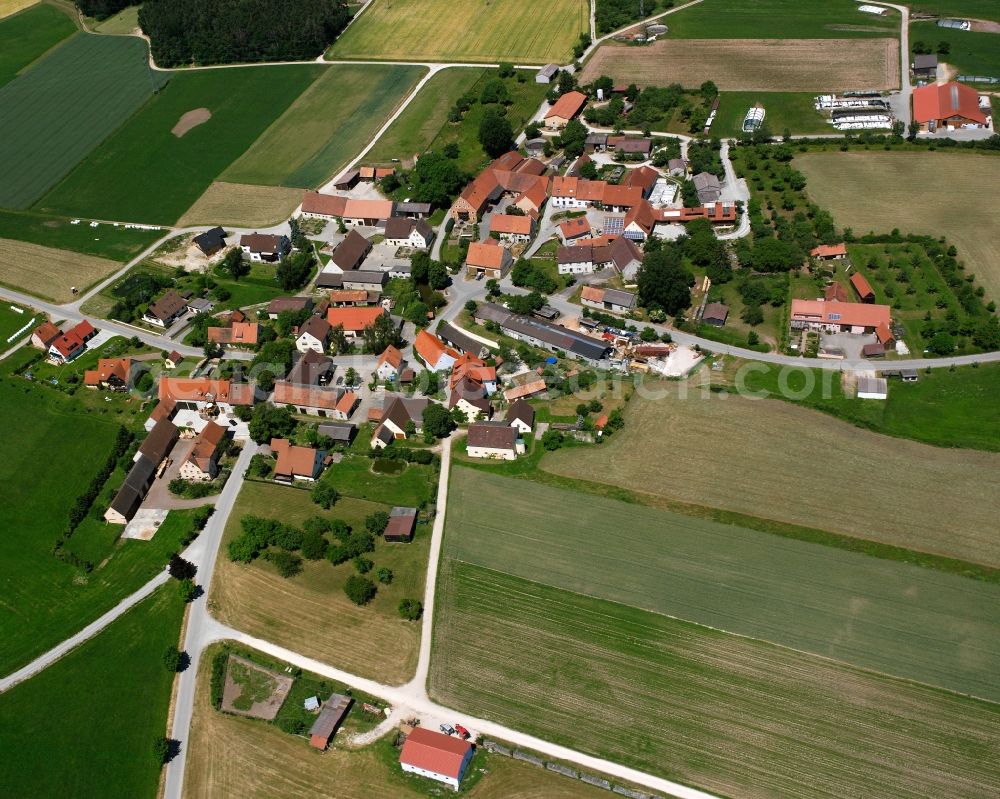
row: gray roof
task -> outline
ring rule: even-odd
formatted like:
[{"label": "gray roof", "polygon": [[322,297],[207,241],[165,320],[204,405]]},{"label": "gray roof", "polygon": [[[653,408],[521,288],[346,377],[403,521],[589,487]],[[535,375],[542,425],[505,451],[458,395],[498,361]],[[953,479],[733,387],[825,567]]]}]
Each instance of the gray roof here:
[{"label": "gray roof", "polygon": [[321,378],[325,375],[332,375],[335,369],[332,358],[323,355],[312,350],[309,350],[298,358],[286,376],[286,381],[296,385],[319,385]]},{"label": "gray roof", "polygon": [[715,302],[706,305],[703,314],[703,320],[712,319],[720,321],[724,323],[728,317],[729,310],[727,306],[721,303]]},{"label": "gray roof", "polygon": [[179,437],[179,430],[170,420],[160,419],[155,425],[143,441],[138,450],[140,454],[146,457],[157,466],[167,455]]},{"label": "gray roof", "polygon": [[552,63],[546,65],[539,70],[538,74],[543,75],[551,79],[559,70],[559,65]]},{"label": "gray roof", "polygon": [[119,490],[110,504],[110,508],[118,512],[127,520],[131,519],[140,506],[148,488],[153,482],[159,462],[154,462],[141,454],[131,468]]},{"label": "gray roof", "polygon": [[718,190],[722,188],[717,176],[711,173],[706,172],[702,172],[693,176],[692,181],[696,189],[700,191],[706,189]]},{"label": "gray roof", "polygon": [[448,322],[442,322],[438,327],[436,331],[438,336],[447,343],[460,350],[465,353],[478,354],[485,345],[484,343],[474,338],[464,331]]},{"label": "gray roof", "polygon": [[541,320],[512,314],[502,323],[503,327],[516,333],[536,339],[553,348],[594,361],[603,359],[610,347],[605,343],[560,326]]},{"label": "gray roof", "polygon": [[193,242],[196,245],[205,253],[215,252],[226,246],[225,237],[225,232],[222,228],[217,226],[194,237]]},{"label": "gray roof", "polygon": [[386,272],[370,270],[362,270],[358,269],[350,272],[345,272],[342,276],[342,284],[359,284],[383,286],[387,281],[388,277]]},{"label": "gray roof", "polygon": [[333,736],[336,729],[348,711],[352,701],[350,697],[333,693],[326,702],[322,710],[310,730],[310,736],[319,736],[328,739]]},{"label": "gray roof", "polygon": [[479,304],[473,316],[478,320],[493,321],[501,324],[511,316],[511,312],[498,304],[486,302]]},{"label": "gray roof", "polygon": [[328,437],[338,442],[350,443],[353,439],[356,433],[356,426],[348,423],[328,423],[318,426],[318,432],[320,435]]},{"label": "gray roof", "polygon": [[528,402],[523,399],[516,399],[510,406],[505,417],[505,421],[509,424],[516,420],[522,421],[529,426],[533,426],[535,417],[535,413],[534,409]]},{"label": "gray roof", "polygon": [[630,309],[634,308],[636,304],[636,295],[632,293],[616,289],[606,289],[604,295],[604,302]]},{"label": "gray roof", "polygon": [[586,136],[585,144],[592,145],[604,146],[607,144],[608,134],[604,133],[591,133]]},{"label": "gray roof", "polygon": [[681,158],[673,158],[668,161],[668,168],[671,170],[679,169],[680,170],[685,170],[687,165],[685,160]]},{"label": "gray roof", "polygon": [[148,307],[147,314],[165,322],[171,319],[187,308],[187,300],[176,291],[171,289]]},{"label": "gray roof", "polygon": [[432,207],[430,203],[412,202],[401,202],[396,204],[396,210],[400,213],[404,214],[411,213],[430,214]]},{"label": "gray roof", "polygon": [[918,54],[914,56],[913,65],[915,69],[924,69],[935,68],[938,63],[938,58],[936,54]]},{"label": "gray roof", "polygon": [[290,297],[277,297],[270,301],[266,309],[268,314],[277,314],[286,311],[298,311],[312,307],[313,303],[312,297],[296,296]]}]

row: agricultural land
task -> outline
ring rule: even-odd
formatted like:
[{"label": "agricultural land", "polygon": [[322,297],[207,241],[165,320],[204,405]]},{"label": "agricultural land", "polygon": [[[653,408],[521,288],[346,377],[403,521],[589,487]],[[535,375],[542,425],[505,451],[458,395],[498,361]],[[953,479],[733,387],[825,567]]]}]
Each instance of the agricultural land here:
[{"label": "agricultural land", "polygon": [[[860,234],[870,231],[884,232],[897,228],[909,233],[943,235],[957,247],[960,257],[985,288],[987,297],[1000,298],[1000,239],[983,233],[995,227],[995,217],[991,210],[1000,199],[1000,158],[970,153],[911,152],[817,152],[797,155],[793,163],[807,178],[807,192],[812,200],[832,213],[837,224]],[[978,199],[973,203],[959,203],[944,201],[912,202],[925,188],[928,177],[934,174],[948,174],[956,191]]]},{"label": "agricultural land", "polygon": [[341,65],[330,67],[273,123],[241,157],[222,173],[220,180],[237,183],[314,188],[336,175],[368,142],[426,71],[422,67],[391,65]]},{"label": "agricultural land", "polygon": [[[76,29],[69,17],[51,5],[40,4],[0,21],[0,87],[14,79],[19,72],[31,64],[60,42],[74,33]],[[0,19],[17,11],[17,6],[26,5],[20,0],[3,0],[0,4]]]},{"label": "agricultural land", "polygon": [[[335,567],[325,560],[303,562],[303,573],[288,579],[281,578],[270,563],[258,561],[245,565],[230,562],[224,555],[218,559],[211,597],[221,621],[348,670],[391,683],[403,683],[411,677],[415,666],[420,634],[419,626],[399,618],[397,607],[403,597],[422,596],[429,542],[427,527],[420,524],[416,538],[409,546],[378,541],[370,559],[393,570],[393,583],[381,587],[372,603],[361,608],[349,601],[343,591],[344,581],[355,571],[350,562]],[[306,490],[247,481],[226,527],[221,550],[240,532],[240,517],[250,514],[298,525],[313,516],[342,520],[355,529],[363,529],[365,517],[377,511],[388,511],[390,504],[409,504],[392,493],[397,478],[373,476],[386,483],[389,492],[376,502],[344,495],[329,512],[312,503]],[[339,491],[349,490],[335,481]],[[392,651],[392,657],[377,656]]]},{"label": "agricultural land", "polygon": [[275,186],[249,185],[214,181],[177,222],[178,227],[201,225],[225,225],[253,227],[265,227],[287,220],[302,200],[302,190]]},{"label": "agricultural land", "polygon": [[121,262],[125,262],[137,255],[164,235],[162,231],[127,228],[123,225],[103,223],[94,228],[86,219],[74,224],[71,219],[22,211],[0,210],[0,238],[28,242],[50,249],[54,248]]},{"label": "agricultural land", "polygon": [[119,263],[103,258],[70,252],[40,245],[0,238],[0,284],[57,302],[69,302],[73,297],[72,288],[85,289],[122,267]]},{"label": "agricultural land", "polygon": [[[309,748],[304,738],[289,735],[274,725],[216,711],[210,702],[209,675],[212,657],[219,647],[207,649],[200,666],[190,747],[184,784],[185,796],[207,799],[221,795],[266,799],[310,799],[317,796],[332,799],[368,799],[373,796],[390,796],[402,799],[418,799],[428,796],[428,786],[403,774],[398,766],[398,754],[388,738],[362,748],[351,748],[342,744],[339,734],[334,746],[320,758]],[[506,757],[488,757],[485,775],[465,794],[473,799],[599,799],[608,795],[605,791]]]},{"label": "agricultural land", "polygon": [[992,0],[914,0],[909,4],[912,12],[919,12],[938,15],[946,15],[1000,21],[1000,10]]},{"label": "agricultural land", "polygon": [[506,61],[523,64],[565,63],[571,58],[572,48],[582,32],[589,30],[589,8],[586,0],[552,0],[544,5],[501,2],[461,10],[450,0],[407,0],[403,2],[375,0],[332,46],[326,55],[334,59],[371,58],[462,62],[487,62]]},{"label": "agricultural land", "polygon": [[820,3],[805,3],[798,0],[705,0],[672,14],[666,20],[670,38],[709,39],[749,39],[866,38],[898,35],[899,19],[894,11],[881,17],[860,12],[854,0],[826,0]]},{"label": "agricultural land", "polygon": [[[36,676],[0,696],[0,745],[4,752],[17,754],[0,759],[0,782],[9,796],[59,796],[132,799],[155,795],[161,774],[152,754],[153,739],[164,734],[174,676],[164,668],[162,656],[167,647],[178,643],[184,606],[174,584],[168,584],[128,612],[97,635]],[[35,622],[31,628],[36,634],[46,626]],[[44,709],[58,711],[58,724]]]},{"label": "agricultural land", "polygon": [[[879,436],[788,403],[727,395],[678,397],[676,385],[662,384],[663,399],[634,397],[629,408],[630,425],[600,449],[558,452],[544,459],[543,468],[556,474],[612,484],[692,504],[714,507],[801,525],[992,566],[1000,566],[1000,544],[994,535],[993,512],[980,498],[1000,490],[1000,458],[996,454],[939,450],[912,442]],[[892,503],[880,492],[856,490],[853,478],[844,483],[842,475],[906,475],[906,480],[889,481],[885,490],[891,492]],[[822,468],[807,468],[808,453],[823,453]],[[669,460],[656,454],[671,451]]]},{"label": "agricultural land", "polygon": [[[27,208],[70,171],[140,107],[169,78],[169,73],[152,72],[146,65],[146,44],[138,38],[92,36],[76,34],[15,80],[0,88],[0,105],[6,109],[0,124],[0,206]],[[101,208],[84,208],[79,215],[102,217]],[[102,218],[127,218],[108,214]]]},{"label": "agricultural land", "polygon": [[996,701],[1000,695],[993,676],[1000,665],[1000,623],[990,609],[1000,603],[1000,586],[728,525],[521,480],[458,467],[452,478],[452,491],[505,511],[501,519],[483,515],[475,505],[459,504],[449,512],[448,556],[454,559],[579,594],[591,595],[863,667]]},{"label": "agricultural land", "polygon": [[899,49],[897,40],[889,38],[858,40],[824,39],[677,39],[667,38],[643,47],[609,45],[601,47],[587,63],[581,77],[583,83],[608,74],[618,83],[635,83],[640,86],[663,85],[665,74],[689,88],[700,86],[703,81],[713,80],[721,91],[831,91],[856,88],[889,89],[899,87]]},{"label": "agricultural land", "polygon": [[[172,225],[198,199],[221,172],[240,156],[325,68],[317,65],[291,65],[287,66],[208,70],[178,73],[153,99],[95,150],[67,178],[44,197],[37,208],[50,213]],[[179,136],[173,130],[186,113],[203,108],[210,110],[211,118]],[[109,37],[113,41],[141,42],[137,39]]]},{"label": "agricultural land", "polygon": [[725,795],[747,797],[839,797],[850,794],[897,799],[916,799],[929,795],[967,799],[990,796],[997,779],[998,706],[866,671],[762,642],[731,635],[606,600],[573,593],[448,558],[441,565],[430,688],[431,697],[559,742]]},{"label": "agricultural land", "polygon": [[922,41],[932,49],[940,48],[940,43],[945,42],[949,45],[948,53],[939,55],[939,60],[948,64],[953,74],[967,76],[982,76],[1000,78],[1000,28],[991,32],[944,29],[931,22],[912,23],[910,30],[911,49],[916,41]]}]

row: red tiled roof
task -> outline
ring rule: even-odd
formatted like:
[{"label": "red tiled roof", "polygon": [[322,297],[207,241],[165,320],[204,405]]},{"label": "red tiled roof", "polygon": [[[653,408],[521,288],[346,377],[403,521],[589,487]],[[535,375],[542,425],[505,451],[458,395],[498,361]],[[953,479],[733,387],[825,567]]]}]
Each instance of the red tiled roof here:
[{"label": "red tiled roof", "polygon": [[446,346],[442,339],[423,329],[417,335],[413,344],[413,349],[427,365],[433,368],[445,353],[456,360],[459,356],[456,351]]},{"label": "red tiled roof", "polygon": [[207,337],[210,342],[224,344],[243,344],[252,345],[257,343],[259,335],[259,323],[235,322],[229,327],[208,327],[207,332]]},{"label": "red tiled roof", "polygon": [[888,327],[891,315],[889,306],[872,304],[830,301],[792,299],[791,317],[793,321],[810,321],[852,326],[859,326],[876,328],[881,325]]},{"label": "red tiled roof", "polygon": [[97,385],[109,381],[111,377],[116,377],[123,382],[127,382],[132,366],[132,358],[116,358],[112,359],[99,359],[97,370],[86,370],[84,378],[85,385]]},{"label": "red tiled roof", "polygon": [[317,386],[290,383],[285,381],[277,381],[274,388],[273,401],[276,405],[289,405],[314,408],[326,410],[335,410],[338,405],[338,391]]},{"label": "red tiled roof", "polygon": [[941,122],[957,117],[985,125],[986,117],[979,109],[978,92],[971,87],[953,81],[942,84],[933,84],[912,89],[913,119],[919,123],[925,123],[933,120]]},{"label": "red tiled roof", "polygon": [[302,211],[305,213],[311,213],[330,216],[343,216],[347,198],[341,196],[327,195],[316,192],[306,192],[302,204]]},{"label": "red tiled roof", "polygon": [[327,320],[332,327],[342,325],[345,331],[351,331],[358,332],[374,324],[378,317],[386,313],[382,307],[339,307],[327,309]]},{"label": "red tiled roof", "polygon": [[273,453],[277,456],[275,468],[275,475],[283,475],[313,477],[316,460],[316,450],[310,448],[293,445],[286,439],[271,439],[270,446]]},{"label": "red tiled roof", "polygon": [[472,748],[472,744],[467,741],[417,726],[408,736],[403,746],[400,756],[400,762],[416,768],[457,779],[460,775],[462,764],[468,751]]},{"label": "red tiled roof", "polygon": [[847,249],[845,243],[840,243],[833,245],[826,245],[822,244],[814,248],[810,252],[810,256],[815,257],[842,257],[847,255]]},{"label": "red tiled roof", "polygon": [[336,406],[336,410],[346,415],[351,413],[358,401],[357,395],[351,391],[346,391]]},{"label": "red tiled roof", "polygon": [[825,288],[824,297],[826,301],[834,300],[842,302],[849,302],[849,297],[847,291],[841,283],[835,283]]},{"label": "red tiled roof", "polygon": [[850,282],[855,290],[861,298],[870,297],[874,297],[874,291],[865,277],[859,272],[854,272],[850,277]]},{"label": "red tiled roof", "polygon": [[494,269],[502,268],[507,251],[494,240],[490,239],[485,242],[475,242],[470,244],[465,264],[472,266]]},{"label": "red tiled roof", "polygon": [[253,387],[248,384],[237,384],[225,379],[182,377],[169,377],[160,375],[158,393],[161,403],[168,400],[179,401],[207,402],[214,401],[227,403],[233,405],[253,405]]},{"label": "red tiled roof", "polygon": [[878,340],[883,346],[896,340],[888,326],[884,324],[879,324],[875,330],[875,334]]},{"label": "red tiled roof", "polygon": [[402,361],[402,353],[395,347],[390,345],[381,353],[377,360],[377,366],[380,366],[384,363],[388,363],[396,369],[400,368]]},{"label": "red tiled roof", "polygon": [[570,91],[560,96],[556,102],[545,115],[545,119],[556,117],[560,117],[566,119],[571,119],[580,111],[586,102],[586,97],[583,93],[576,91]]},{"label": "red tiled roof", "polygon": [[587,234],[591,232],[591,226],[585,216],[567,220],[559,225],[560,231],[564,238],[568,239]]},{"label": "red tiled roof", "polygon": [[639,185],[629,186],[623,185],[605,184],[601,198],[601,202],[605,205],[621,206],[631,208],[643,201],[642,193],[642,189]]},{"label": "red tiled roof", "polygon": [[52,341],[61,335],[60,329],[50,322],[45,322],[39,326],[34,330],[32,335],[38,338],[44,346],[48,347]]},{"label": "red tiled roof", "polygon": [[490,232],[494,232],[502,234],[530,235],[532,230],[532,219],[527,216],[523,216],[507,214],[493,214],[490,224]]}]

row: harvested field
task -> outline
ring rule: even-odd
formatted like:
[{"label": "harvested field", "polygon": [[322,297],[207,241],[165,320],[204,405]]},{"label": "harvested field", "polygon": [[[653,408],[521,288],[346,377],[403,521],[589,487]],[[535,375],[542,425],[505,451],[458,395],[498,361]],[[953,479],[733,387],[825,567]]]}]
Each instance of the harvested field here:
[{"label": "harvested field", "polygon": [[36,0],[0,0],[0,19],[16,13],[35,4]]},{"label": "harvested field", "polygon": [[722,633],[614,603],[597,600],[451,560],[442,562],[429,689],[434,699],[541,737],[725,795],[750,799],[840,799],[849,796],[871,799],[967,799],[993,797],[1000,772],[1000,706],[864,671],[813,656]]},{"label": "harvested field", "polygon": [[230,183],[217,181],[211,184],[205,192],[177,222],[177,227],[212,224],[229,225],[240,227],[267,227],[288,219],[296,207],[301,203],[303,192],[299,189]]},{"label": "harvested field", "polygon": [[[957,248],[960,257],[985,289],[987,298],[1000,302],[1000,236],[984,234],[996,227],[995,208],[1000,201],[1000,159],[990,154],[925,152],[820,152],[797,155],[793,164],[808,178],[807,193],[813,201],[831,212],[838,226],[851,227],[859,235],[872,230],[884,234],[898,227],[902,232],[946,236]],[[977,197],[977,202],[947,202],[912,203],[912,197],[925,189],[927,177],[932,174],[947,174],[951,185],[960,196]]]},{"label": "harvested field", "polygon": [[505,0],[468,7],[458,6],[451,0],[375,0],[329,49],[327,57],[347,59],[356,58],[487,62],[506,61],[525,64],[566,63],[581,32],[589,30],[589,6],[586,0],[551,0],[545,4],[516,2]]},{"label": "harvested field", "polygon": [[0,239],[0,284],[58,303],[68,302],[74,297],[70,289],[74,286],[81,290],[92,285],[121,267],[119,263],[107,259],[60,250],[31,243]]},{"label": "harvested field", "polygon": [[[994,609],[1000,606],[1000,585],[992,584],[738,527],[466,468],[456,468],[451,486],[458,496],[476,496],[477,505],[459,504],[449,510],[445,554],[455,559],[569,591],[621,603],[947,689],[1000,702],[1000,619]],[[481,514],[480,506],[505,508],[502,518]]]},{"label": "harvested field", "polygon": [[375,599],[365,607],[354,606],[342,591],[345,579],[355,571],[350,562],[335,567],[326,560],[304,561],[302,573],[291,579],[280,578],[272,565],[260,559],[248,565],[232,563],[225,554],[228,542],[239,533],[241,516],[248,514],[277,519],[296,525],[315,515],[343,520],[353,528],[363,528],[365,516],[388,506],[343,496],[330,511],[324,511],[311,502],[308,491],[268,483],[246,482],[225,531],[210,598],[219,619],[239,629],[352,672],[397,685],[411,678],[416,664],[421,625],[400,619],[396,608],[403,597],[422,597],[429,544],[428,525],[418,525],[414,541],[408,545],[394,545],[378,540],[375,551],[367,555],[377,566],[388,566],[395,577],[390,585],[379,585]]},{"label": "harvested field", "polygon": [[620,486],[701,506],[714,507],[1000,567],[1000,538],[997,534],[995,497],[1000,495],[1000,455],[987,452],[947,450],[875,434],[791,403],[726,395],[677,397],[677,386],[662,384],[663,399],[633,398],[626,415],[627,427],[600,448],[566,450],[546,455],[540,465],[548,472]]},{"label": "harvested field", "polygon": [[188,132],[194,128],[210,120],[212,115],[210,110],[206,108],[198,108],[183,114],[171,131],[174,136],[181,138]]},{"label": "harvested field", "polygon": [[[404,776],[396,763],[398,755],[387,738],[358,751],[340,748],[341,733],[334,740],[334,745],[320,757],[310,748],[304,738],[286,734],[274,725],[216,712],[209,702],[209,681],[213,647],[201,661],[184,780],[184,796],[193,799],[214,799],[221,796],[254,799],[370,799],[375,796],[396,799],[425,799],[433,789],[428,781]],[[599,799],[610,796],[608,792],[503,756],[486,756],[487,774],[465,795],[472,799]]]},{"label": "harvested field", "polygon": [[584,68],[580,82],[588,82],[607,74],[619,82],[633,82],[640,86],[663,84],[665,74],[691,88],[698,87],[703,81],[713,80],[721,91],[761,90],[766,91],[837,91],[863,87],[867,89],[893,89],[899,84],[899,48],[895,38],[867,39],[665,39],[641,48],[613,44],[600,47]]}]

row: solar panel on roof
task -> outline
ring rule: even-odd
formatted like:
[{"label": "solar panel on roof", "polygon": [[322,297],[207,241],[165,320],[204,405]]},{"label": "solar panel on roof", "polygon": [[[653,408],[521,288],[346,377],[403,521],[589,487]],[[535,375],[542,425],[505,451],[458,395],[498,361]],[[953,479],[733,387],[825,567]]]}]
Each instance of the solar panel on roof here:
[{"label": "solar panel on roof", "polygon": [[606,217],[604,220],[604,233],[608,235],[621,235],[624,230],[624,218],[620,217]]}]

